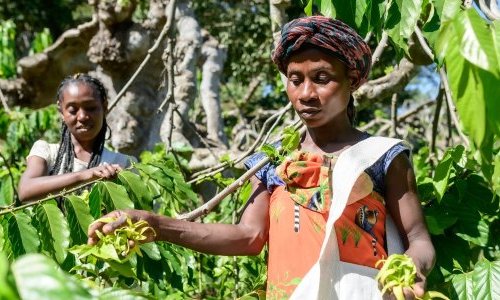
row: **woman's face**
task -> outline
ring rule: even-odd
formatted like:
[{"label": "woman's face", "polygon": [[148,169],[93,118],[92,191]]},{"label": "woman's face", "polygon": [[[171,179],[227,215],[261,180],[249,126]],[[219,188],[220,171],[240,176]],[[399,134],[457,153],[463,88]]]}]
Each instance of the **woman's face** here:
[{"label": "woman's face", "polygon": [[102,128],[105,115],[105,107],[107,107],[107,103],[103,103],[101,99],[98,98],[93,88],[87,83],[78,82],[76,83],[71,83],[64,88],[61,101],[59,102],[60,110],[63,120],[74,137],[81,142],[89,142],[94,140],[97,136]]},{"label": "woman's face", "polygon": [[347,110],[347,105],[349,101],[350,93],[350,81],[344,64],[334,57],[314,48],[309,48],[294,54],[290,57],[287,68],[287,91],[288,97],[297,112],[301,118],[309,128],[315,128],[330,124],[335,120],[343,120],[344,117],[348,123]]}]

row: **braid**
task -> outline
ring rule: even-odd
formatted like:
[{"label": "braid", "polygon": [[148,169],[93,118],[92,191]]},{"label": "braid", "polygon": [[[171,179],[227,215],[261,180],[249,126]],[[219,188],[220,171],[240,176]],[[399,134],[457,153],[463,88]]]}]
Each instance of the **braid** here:
[{"label": "braid", "polygon": [[[74,159],[75,155],[74,148],[71,138],[71,133],[65,123],[63,121],[61,131],[61,140],[55,163],[53,167],[49,172],[49,175],[57,175],[60,171],[62,166],[63,173],[68,173],[73,172]],[[70,84],[83,83],[93,88],[95,97],[100,99],[103,104],[107,101],[107,96],[106,91],[102,83],[97,79],[86,74],[78,73],[74,75],[66,77],[61,83],[58,88],[56,98],[59,103],[61,103],[63,99],[62,95],[64,91]],[[105,142],[107,127],[106,119],[104,118],[102,127],[94,142],[92,152],[91,158],[88,164],[87,168],[98,166],[101,160]]]},{"label": "braid", "polygon": [[354,98],[351,93],[347,109],[347,114],[350,122],[353,127],[356,121],[356,109],[354,105]]}]

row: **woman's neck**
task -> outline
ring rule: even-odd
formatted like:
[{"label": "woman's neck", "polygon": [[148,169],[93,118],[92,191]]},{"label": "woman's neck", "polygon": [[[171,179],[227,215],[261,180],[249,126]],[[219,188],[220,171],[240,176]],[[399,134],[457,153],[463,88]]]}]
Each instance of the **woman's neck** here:
[{"label": "woman's neck", "polygon": [[72,135],[71,137],[74,148],[75,156],[79,159],[83,161],[89,161],[93,151],[93,142],[95,141],[79,141]]},{"label": "woman's neck", "polygon": [[307,128],[305,135],[301,143],[301,150],[312,152],[333,153],[337,153],[361,140],[365,136],[362,132],[353,127],[350,124],[346,123],[341,126],[329,126],[329,128]]}]

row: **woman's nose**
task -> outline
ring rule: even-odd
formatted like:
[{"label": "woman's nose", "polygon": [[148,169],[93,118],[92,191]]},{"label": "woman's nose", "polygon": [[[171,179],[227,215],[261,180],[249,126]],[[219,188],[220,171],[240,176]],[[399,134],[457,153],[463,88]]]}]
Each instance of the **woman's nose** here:
[{"label": "woman's nose", "polygon": [[85,110],[81,109],[78,112],[77,117],[79,122],[80,121],[85,121],[89,119],[90,117],[90,116]]},{"label": "woman's nose", "polygon": [[317,100],[318,96],[314,85],[311,81],[307,80],[303,82],[302,88],[299,96],[299,100],[303,102],[305,102],[313,100]]}]

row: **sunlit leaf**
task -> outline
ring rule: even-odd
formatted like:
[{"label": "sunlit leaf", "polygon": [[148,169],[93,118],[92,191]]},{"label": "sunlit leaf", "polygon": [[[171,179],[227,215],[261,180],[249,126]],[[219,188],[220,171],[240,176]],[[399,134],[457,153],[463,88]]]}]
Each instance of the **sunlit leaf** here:
[{"label": "sunlit leaf", "polygon": [[23,300],[56,299],[91,299],[91,295],[88,291],[82,284],[60,270],[56,264],[47,257],[40,254],[30,254],[19,259],[13,263],[11,268],[13,273],[19,294]]},{"label": "sunlit leaf", "polygon": [[134,207],[133,202],[129,198],[125,188],[119,185],[112,182],[107,181],[105,182],[98,182],[95,187],[97,188],[107,211],[109,212],[116,209],[133,209]]},{"label": "sunlit leaf", "polygon": [[72,239],[73,244],[82,244],[87,242],[87,231],[89,226],[94,220],[91,215],[89,207],[83,200],[78,197],[73,195],[68,195],[65,202],[65,206],[67,213],[67,217],[70,230],[70,234]]},{"label": "sunlit leaf", "polygon": [[152,196],[148,190],[147,186],[143,179],[135,173],[128,171],[123,171],[118,174],[119,180],[123,183],[131,198],[137,204],[138,208],[147,210],[151,210],[152,204]]},{"label": "sunlit leaf", "polygon": [[38,222],[40,232],[43,238],[41,241],[42,245],[42,248],[55,257],[58,263],[62,263],[65,259],[67,254],[67,249],[69,246],[69,241],[70,233],[68,224],[61,211],[57,206],[55,202],[49,202],[36,206],[36,215]]},{"label": "sunlit leaf", "polygon": [[33,253],[38,252],[38,250],[40,243],[36,229],[31,225],[30,221],[30,217],[21,211],[16,211],[18,212],[10,213],[6,216],[6,220],[8,225],[8,230],[6,235],[10,242],[12,250],[14,257],[18,257],[24,254],[29,253]]}]

